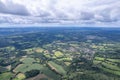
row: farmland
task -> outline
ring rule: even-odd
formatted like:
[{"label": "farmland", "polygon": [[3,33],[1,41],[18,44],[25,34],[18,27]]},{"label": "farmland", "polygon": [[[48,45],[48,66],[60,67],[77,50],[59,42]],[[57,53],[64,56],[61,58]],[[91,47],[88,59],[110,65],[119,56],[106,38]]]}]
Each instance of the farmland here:
[{"label": "farmland", "polygon": [[9,72],[4,73],[0,74],[0,79],[5,80],[9,80],[12,76],[13,75]]},{"label": "farmland", "polygon": [[55,63],[51,61],[49,63],[48,61],[48,66],[53,70],[59,74],[64,75],[66,74],[65,70],[61,67],[63,66],[58,65]]},{"label": "farmland", "polygon": [[[85,28],[55,28],[39,28],[35,29],[31,28],[25,28],[19,29],[19,34],[15,34],[10,31],[12,30],[17,31],[18,29],[11,28],[8,34],[1,35],[0,40],[0,80],[31,80],[35,79],[40,80],[120,80],[120,29],[113,29],[91,28],[93,29]],[[24,32],[21,31],[26,31]]]}]

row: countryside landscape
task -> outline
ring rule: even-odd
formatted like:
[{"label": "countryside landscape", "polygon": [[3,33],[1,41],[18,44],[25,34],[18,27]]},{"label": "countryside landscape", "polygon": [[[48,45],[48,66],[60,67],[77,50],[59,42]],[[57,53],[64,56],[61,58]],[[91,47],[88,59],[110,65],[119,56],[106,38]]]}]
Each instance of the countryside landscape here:
[{"label": "countryside landscape", "polygon": [[90,27],[92,28],[86,27],[35,27],[27,27],[23,28],[0,28],[0,80],[120,80],[120,28],[108,28]]}]

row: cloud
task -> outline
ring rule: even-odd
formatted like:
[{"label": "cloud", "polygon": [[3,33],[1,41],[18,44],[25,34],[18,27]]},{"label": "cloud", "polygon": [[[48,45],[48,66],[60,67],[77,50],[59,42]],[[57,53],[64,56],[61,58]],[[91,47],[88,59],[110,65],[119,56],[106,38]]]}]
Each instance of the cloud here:
[{"label": "cloud", "polygon": [[27,10],[24,5],[22,5],[15,3],[11,0],[7,0],[7,2],[5,3],[1,1],[0,2],[0,13],[12,14],[15,15],[13,14],[18,15],[28,15],[29,14]]},{"label": "cloud", "polygon": [[79,24],[77,25],[94,26],[92,25],[99,26],[120,26],[120,11],[119,13],[120,7],[120,1],[118,0],[99,0],[101,1],[95,0],[58,0],[0,0],[0,23],[3,24],[32,24],[30,25],[39,24],[55,24],[62,25],[60,24],[70,25],[70,24],[74,25]]}]

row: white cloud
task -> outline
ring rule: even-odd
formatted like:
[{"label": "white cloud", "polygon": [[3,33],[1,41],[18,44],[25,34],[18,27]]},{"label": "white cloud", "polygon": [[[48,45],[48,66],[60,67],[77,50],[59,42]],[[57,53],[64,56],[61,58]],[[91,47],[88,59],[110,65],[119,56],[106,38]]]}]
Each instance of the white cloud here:
[{"label": "white cloud", "polygon": [[118,0],[99,0],[101,1],[95,0],[0,0],[0,23],[3,24],[29,24],[33,25],[36,24],[60,24],[66,24],[70,25],[70,24],[74,25],[79,24],[77,25],[94,26],[92,25],[99,26],[120,26],[120,11],[119,13],[120,7],[120,1]]}]

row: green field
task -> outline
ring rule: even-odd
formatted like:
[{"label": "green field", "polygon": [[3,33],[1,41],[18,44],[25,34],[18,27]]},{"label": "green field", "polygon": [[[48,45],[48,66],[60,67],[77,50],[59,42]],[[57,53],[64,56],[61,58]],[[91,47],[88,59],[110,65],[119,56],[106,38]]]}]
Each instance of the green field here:
[{"label": "green field", "polygon": [[20,73],[16,76],[16,78],[12,80],[24,80],[26,76],[24,74]]},{"label": "green field", "polygon": [[[0,28],[0,80],[120,80],[120,28],[103,28],[105,27],[99,28],[95,28],[91,26],[91,28],[82,26],[78,29],[77,26],[64,26],[64,24],[60,26],[56,26],[52,28],[47,28],[51,26],[44,26],[40,28],[39,28],[36,23],[35,26],[28,28],[24,26],[22,26],[26,28],[21,28],[20,29],[21,25],[16,28],[5,28]],[[83,15],[83,19],[87,15],[88,18],[89,14],[85,12],[83,12],[79,15]],[[51,25],[51,17],[50,19],[48,15],[48,21]],[[47,21],[42,18],[39,22],[42,20],[43,23]],[[62,18],[62,17],[66,17],[66,13],[65,15],[63,14],[63,16],[58,16]],[[67,15],[73,17],[75,17],[70,14]],[[53,17],[57,17],[53,14],[52,14]],[[94,17],[94,15],[92,12],[92,17]],[[37,17],[35,21],[39,20]],[[63,12],[62,7],[60,11],[62,11]],[[59,3],[55,2],[57,6],[57,4]],[[72,5],[73,9],[75,8]],[[79,9],[77,12],[79,13]],[[38,17],[42,17],[40,16],[38,15]],[[31,18],[29,18],[30,20],[31,22]],[[36,28],[32,28],[34,27],[38,27]],[[99,19],[98,22],[100,22]],[[90,15],[91,17],[91,12]],[[100,15],[102,14],[101,12]],[[107,16],[102,16],[105,17]],[[58,18],[57,21],[59,20]],[[71,18],[70,21],[71,23]],[[56,28],[59,27],[58,29]],[[65,27],[67,28],[62,28]]]},{"label": "green field", "polygon": [[120,76],[120,71],[116,71],[109,69],[102,67],[99,68],[106,72],[116,75]]},{"label": "green field", "polygon": [[51,79],[56,80],[60,78],[60,76],[53,71],[47,67],[44,67],[42,70],[44,74],[50,78],[53,78]]},{"label": "green field", "polygon": [[117,71],[120,71],[120,67],[116,66],[117,65],[107,64],[109,63],[102,62],[102,65],[109,69]]},{"label": "green field", "polygon": [[55,71],[56,69],[58,73],[65,75],[66,73],[66,72],[63,68],[63,67],[51,61],[50,61],[47,63],[51,65],[51,67],[55,68]]},{"label": "green field", "polygon": [[120,63],[120,59],[106,59],[111,62]]},{"label": "green field", "polygon": [[43,67],[42,65],[36,63],[34,64],[22,64],[17,67],[14,71],[17,72],[21,72],[26,73],[24,72],[29,71],[35,69],[41,70]]},{"label": "green field", "polygon": [[59,51],[55,51],[54,55],[58,58],[58,57],[62,57],[63,55],[63,53]]},{"label": "green field", "polygon": [[15,69],[14,71],[17,72],[21,72],[25,73],[27,71],[31,71],[29,70],[36,69],[41,70],[43,67],[44,66],[38,63],[37,62],[34,58],[25,58],[22,60],[23,64],[18,65]]},{"label": "green field", "polygon": [[93,60],[93,61],[94,64],[98,64],[102,62],[103,61]]},{"label": "green field", "polygon": [[25,58],[21,61],[25,64],[33,64],[31,63],[36,62],[34,58]]},{"label": "green field", "polygon": [[95,57],[95,60],[94,58],[93,62],[95,65],[100,64],[98,67],[104,71],[109,73],[113,73],[112,74],[120,76],[120,67],[116,65],[118,64],[116,63],[120,63],[119,61],[120,61],[119,59],[113,59],[107,58],[105,61],[105,58],[99,57]]},{"label": "green field", "polygon": [[12,77],[12,73],[8,72],[0,74],[0,80],[8,80]]},{"label": "green field", "polygon": [[[58,75],[47,67],[42,64],[36,63],[36,60],[33,58],[25,58],[23,59],[22,60],[23,64],[18,65],[14,70],[14,72],[19,72],[26,73],[24,72],[29,71],[35,69],[42,71],[43,73],[44,74],[50,78],[51,79],[57,80],[55,79],[59,78],[59,75]],[[21,79],[16,78],[13,80],[19,80]],[[34,64],[34,62],[35,62],[35,63]]]},{"label": "green field", "polygon": [[99,57],[95,57],[95,60],[102,61],[106,60],[104,59],[106,58]]}]

